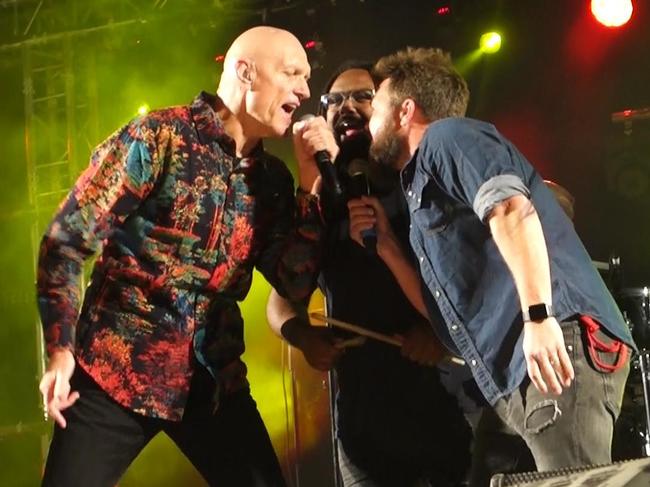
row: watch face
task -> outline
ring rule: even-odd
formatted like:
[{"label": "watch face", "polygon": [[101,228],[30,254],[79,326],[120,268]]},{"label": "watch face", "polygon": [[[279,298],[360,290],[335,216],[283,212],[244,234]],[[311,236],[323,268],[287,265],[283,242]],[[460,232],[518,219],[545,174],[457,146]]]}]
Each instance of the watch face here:
[{"label": "watch face", "polygon": [[528,321],[541,321],[547,318],[552,315],[552,307],[544,303],[542,303],[533,305],[528,308]]}]

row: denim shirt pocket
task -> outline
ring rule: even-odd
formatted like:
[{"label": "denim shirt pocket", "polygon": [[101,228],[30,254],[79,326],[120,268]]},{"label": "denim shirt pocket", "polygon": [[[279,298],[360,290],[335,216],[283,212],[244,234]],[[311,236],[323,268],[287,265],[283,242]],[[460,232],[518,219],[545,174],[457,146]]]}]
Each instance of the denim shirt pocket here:
[{"label": "denim shirt pocket", "polygon": [[442,194],[430,181],[422,183],[418,181],[414,181],[406,194],[412,221],[420,228],[422,232],[431,235],[439,234],[445,231],[451,222],[454,211],[454,207],[451,201]]}]

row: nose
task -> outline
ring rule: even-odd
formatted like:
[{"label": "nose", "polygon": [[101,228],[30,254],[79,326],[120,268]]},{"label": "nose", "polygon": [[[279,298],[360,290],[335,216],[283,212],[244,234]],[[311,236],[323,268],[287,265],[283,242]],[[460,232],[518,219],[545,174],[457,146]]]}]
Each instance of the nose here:
[{"label": "nose", "polygon": [[298,98],[302,101],[308,99],[310,96],[310,92],[309,87],[306,80],[302,79],[298,83],[295,89],[294,88],[294,92]]},{"label": "nose", "polygon": [[356,103],[352,98],[350,95],[346,96],[344,100],[338,110],[342,113],[346,113],[355,112],[357,111],[357,107]]}]

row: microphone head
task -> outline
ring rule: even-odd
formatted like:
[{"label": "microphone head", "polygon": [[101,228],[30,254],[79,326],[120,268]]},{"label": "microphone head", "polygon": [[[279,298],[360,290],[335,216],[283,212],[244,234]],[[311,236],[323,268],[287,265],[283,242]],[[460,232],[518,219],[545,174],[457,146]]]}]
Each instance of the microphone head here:
[{"label": "microphone head", "polygon": [[360,158],[354,158],[348,163],[347,170],[348,176],[352,177],[358,174],[362,174],[367,176],[369,172],[369,163],[367,160]]},{"label": "microphone head", "polygon": [[351,160],[347,168],[347,172],[349,177],[348,186],[348,195],[352,198],[358,198],[364,195],[369,195],[370,192],[368,176],[369,164],[367,160],[356,158]]},{"label": "microphone head", "polygon": [[313,114],[306,114],[302,116],[297,120],[297,121],[293,123],[292,129],[292,133],[295,135],[298,131],[303,129],[304,124],[315,117]]}]

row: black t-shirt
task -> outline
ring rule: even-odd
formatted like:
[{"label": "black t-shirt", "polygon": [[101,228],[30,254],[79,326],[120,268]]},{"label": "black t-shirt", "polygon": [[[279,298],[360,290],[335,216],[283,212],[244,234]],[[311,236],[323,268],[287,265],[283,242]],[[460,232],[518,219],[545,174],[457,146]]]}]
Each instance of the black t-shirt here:
[{"label": "black t-shirt", "polygon": [[[336,368],[338,387],[336,414],[337,434],[348,457],[383,485],[404,485],[427,473],[440,478],[446,474],[452,477],[462,474],[469,461],[470,432],[456,401],[441,385],[437,368],[423,367],[402,357],[398,347],[368,339],[363,346],[348,348],[340,358]],[[425,321],[411,305],[388,268],[378,256],[370,254],[349,237],[349,222],[346,218],[328,225],[326,252],[320,283],[327,300],[328,312],[330,316],[386,334],[402,333],[419,321]],[[409,224],[405,201],[401,189],[397,188],[381,199],[395,233],[406,252],[409,248],[408,239]]]}]

